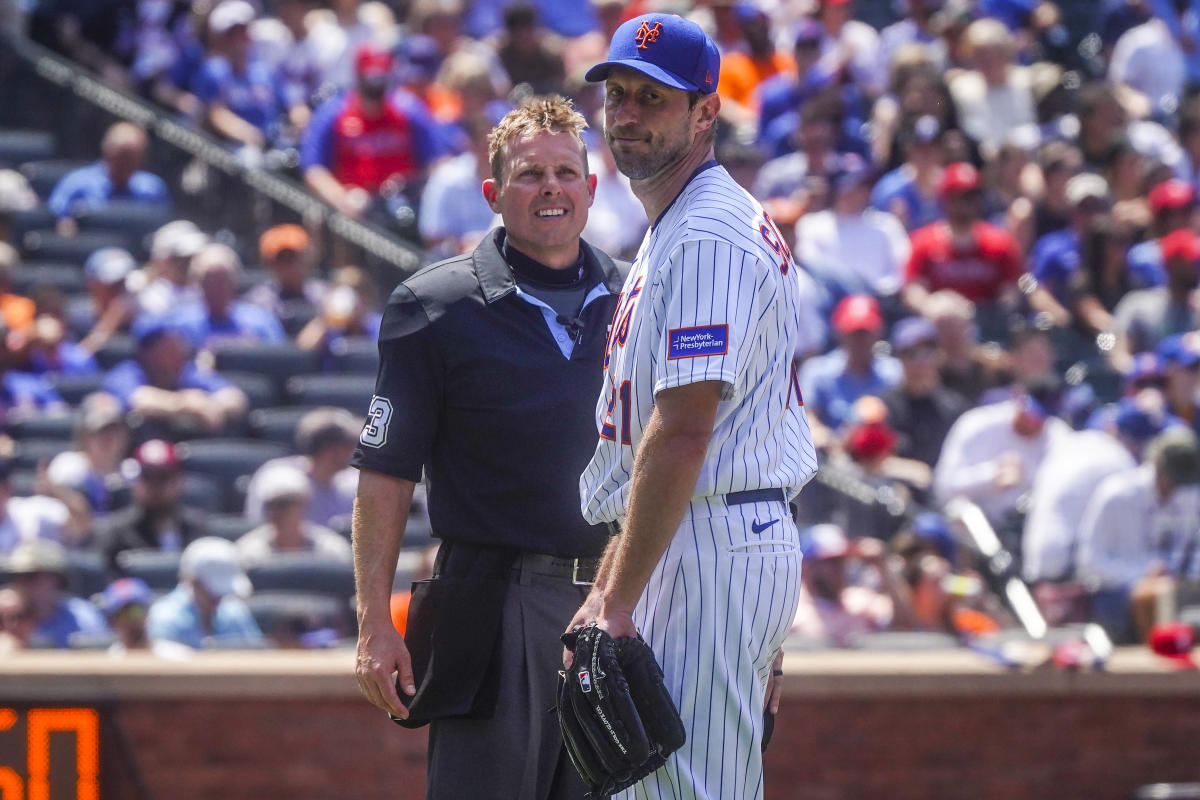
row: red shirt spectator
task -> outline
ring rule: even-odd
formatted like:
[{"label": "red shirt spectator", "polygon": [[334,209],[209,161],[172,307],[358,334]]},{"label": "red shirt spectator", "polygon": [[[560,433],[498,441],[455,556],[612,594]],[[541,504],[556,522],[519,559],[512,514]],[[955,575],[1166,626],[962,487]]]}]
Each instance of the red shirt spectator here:
[{"label": "red shirt spectator", "polygon": [[1018,245],[1013,236],[1005,230],[978,220],[970,227],[970,238],[964,242],[956,242],[950,224],[937,222],[914,231],[911,237],[912,250],[906,273],[906,282],[919,281],[930,291],[952,289],[973,302],[996,300],[1005,286],[1015,284],[1023,271]]}]

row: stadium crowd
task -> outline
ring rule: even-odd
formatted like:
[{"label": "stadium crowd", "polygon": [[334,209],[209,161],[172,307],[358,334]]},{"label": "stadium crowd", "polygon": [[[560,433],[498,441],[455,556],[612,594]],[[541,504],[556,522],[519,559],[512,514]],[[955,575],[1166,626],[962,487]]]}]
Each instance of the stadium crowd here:
[{"label": "stadium crowd", "polygon": [[[601,88],[581,79],[621,22],[647,10],[671,10],[701,22],[722,48],[719,160],[767,208],[799,266],[805,295],[797,379],[828,479],[815,480],[798,498],[806,559],[795,636],[840,647],[878,631],[933,631],[964,639],[1015,625],[953,510],[967,500],[983,512],[1052,625],[1096,620],[1119,642],[1133,641],[1191,597],[1200,575],[1200,226],[1196,198],[1200,154],[1200,3],[1195,0],[712,0],[692,2],[601,0],[360,2],[356,0],[144,0],[85,4],[34,2],[23,25],[31,36],[224,141],[242,162],[292,175],[341,214],[375,223],[423,247],[430,260],[471,250],[496,221],[478,187],[489,174],[486,133],[508,109],[534,93],[566,94],[590,121],[589,163],[599,182],[584,239],[616,256],[632,257],[649,224],[600,135]],[[194,647],[211,638],[245,645],[268,635],[277,645],[322,646],[348,634],[347,604],[285,603],[262,589],[339,587],[349,561],[347,518],[357,476],[347,467],[372,383],[382,287],[353,265],[330,263],[303,225],[279,224],[244,242],[171,213],[181,189],[144,170],[147,133],[118,121],[96,146],[97,159],[39,187],[28,164],[0,171],[0,398],[7,455],[0,464],[0,545],[11,585],[0,592],[0,623],[9,646],[167,642]],[[76,283],[30,261],[30,238],[13,221],[45,213],[49,235],[75,241],[107,211],[157,221],[143,255],[135,243],[80,252]],[[91,602],[69,583],[92,553],[104,583]]]}]

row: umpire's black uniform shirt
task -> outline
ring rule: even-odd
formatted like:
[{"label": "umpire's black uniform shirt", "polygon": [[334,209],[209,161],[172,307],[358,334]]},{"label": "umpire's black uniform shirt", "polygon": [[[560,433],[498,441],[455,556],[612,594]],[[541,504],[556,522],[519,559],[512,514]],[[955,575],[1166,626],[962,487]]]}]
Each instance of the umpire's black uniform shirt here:
[{"label": "umpire's black uniform shirt", "polygon": [[496,230],[471,253],[427,266],[395,288],[384,313],[379,339],[380,365],[374,398],[352,464],[415,482],[425,475],[432,531],[441,540],[513,548],[563,557],[598,556],[608,540],[605,527],[587,525],[580,511],[578,479],[595,450],[594,407],[601,388],[603,351],[623,277],[610,257],[581,241],[582,259],[593,284],[604,284],[608,293],[593,297],[580,311],[577,341],[569,359],[564,356],[540,308],[518,296],[515,279],[502,254],[503,229]]}]

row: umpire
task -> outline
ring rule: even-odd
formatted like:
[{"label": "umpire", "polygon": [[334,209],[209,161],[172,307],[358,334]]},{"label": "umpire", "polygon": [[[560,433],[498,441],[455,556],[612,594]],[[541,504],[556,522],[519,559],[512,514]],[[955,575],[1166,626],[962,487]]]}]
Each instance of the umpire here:
[{"label": "umpire", "polygon": [[[604,527],[585,524],[578,507],[578,478],[595,447],[594,404],[599,393],[605,340],[623,278],[611,258],[579,239],[596,189],[580,134],[586,123],[563,98],[550,98],[511,111],[488,137],[492,178],[483,182],[483,195],[504,222],[471,253],[434,264],[401,283],[389,300],[379,336],[381,366],[368,417],[352,462],[361,472],[352,520],[359,623],[356,676],[364,696],[408,728],[430,721],[427,798],[581,799],[586,791],[565,755],[552,708],[561,648],[557,638],[585,597],[608,537]],[[415,584],[405,640],[391,626],[389,599],[412,493],[424,470],[432,529],[441,542],[432,581]]]}]

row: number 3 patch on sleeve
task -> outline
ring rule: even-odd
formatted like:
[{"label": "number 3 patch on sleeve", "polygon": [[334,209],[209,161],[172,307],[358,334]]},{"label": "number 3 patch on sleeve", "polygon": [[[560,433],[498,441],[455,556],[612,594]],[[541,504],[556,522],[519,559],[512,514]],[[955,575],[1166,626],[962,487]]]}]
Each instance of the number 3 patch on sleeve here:
[{"label": "number 3 patch on sleeve", "polygon": [[387,441],[388,426],[393,414],[393,407],[387,398],[376,395],[372,398],[365,423],[360,438],[360,443],[365,446],[376,448],[382,447]]}]

